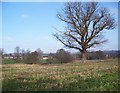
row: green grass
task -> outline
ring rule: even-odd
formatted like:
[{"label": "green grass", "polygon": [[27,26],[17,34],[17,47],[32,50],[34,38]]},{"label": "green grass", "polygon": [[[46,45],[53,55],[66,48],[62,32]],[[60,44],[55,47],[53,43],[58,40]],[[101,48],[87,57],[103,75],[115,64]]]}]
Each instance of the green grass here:
[{"label": "green grass", "polygon": [[14,61],[16,60],[10,59],[4,59],[3,61],[2,59],[2,64],[17,64],[19,62]]},{"label": "green grass", "polygon": [[77,62],[62,64],[49,64],[45,65],[35,64],[30,65],[26,64],[3,64],[2,69],[2,74],[3,78],[2,87],[3,91],[40,91],[44,90],[49,91],[118,91],[118,64],[117,60],[109,60],[105,61],[94,61],[83,63]]},{"label": "green grass", "polygon": [[[4,59],[3,61],[2,59],[2,64],[22,64],[20,63],[25,64],[27,63],[23,60],[18,61],[14,59]],[[44,60],[39,60],[37,63],[40,64],[48,62]]]}]

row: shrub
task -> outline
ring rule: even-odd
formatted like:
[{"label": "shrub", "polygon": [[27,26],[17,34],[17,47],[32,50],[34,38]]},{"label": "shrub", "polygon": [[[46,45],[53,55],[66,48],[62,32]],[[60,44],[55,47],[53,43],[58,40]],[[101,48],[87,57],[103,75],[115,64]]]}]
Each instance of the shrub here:
[{"label": "shrub", "polygon": [[71,62],[73,59],[70,53],[64,50],[64,49],[60,49],[56,51],[58,52],[55,54],[55,59],[60,62],[63,63]]},{"label": "shrub", "polygon": [[97,51],[93,52],[88,52],[87,57],[88,60],[101,60],[105,59],[105,55],[103,51]]},{"label": "shrub", "polygon": [[29,64],[33,64],[37,63],[38,59],[38,54],[35,50],[35,52],[29,53],[26,55],[26,59],[25,62]]}]

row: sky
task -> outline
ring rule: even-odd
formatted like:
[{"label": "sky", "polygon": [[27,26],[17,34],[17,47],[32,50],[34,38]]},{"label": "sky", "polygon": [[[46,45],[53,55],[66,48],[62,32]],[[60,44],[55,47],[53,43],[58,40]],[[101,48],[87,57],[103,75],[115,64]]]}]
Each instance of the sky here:
[{"label": "sky", "polygon": [[[59,49],[62,48],[64,48],[67,49],[51,35],[57,31],[53,28],[56,28],[62,30],[64,29],[64,23],[62,22],[56,17],[57,11],[59,11],[64,7],[64,3],[60,2],[2,2],[2,5],[0,2],[0,8],[2,8],[2,13],[0,10],[0,14],[3,16],[0,15],[0,17],[2,21],[0,24],[0,27],[2,23],[2,26],[0,30],[1,33],[0,34],[2,37],[1,41],[0,46],[2,46],[6,52],[14,52],[14,48],[19,45],[21,49],[31,49],[29,50],[34,51],[38,48],[39,48],[45,53],[55,52]],[[117,50],[118,48],[118,27],[117,25],[116,29],[107,31],[105,31],[105,38],[108,39],[108,42],[103,45],[94,49],[99,50]],[[117,2],[113,2],[109,3],[107,2],[105,3],[105,2],[100,4],[103,6],[109,8],[110,12],[115,18],[115,19],[118,24],[118,4]],[[74,52],[75,50],[68,49],[66,50]]]}]

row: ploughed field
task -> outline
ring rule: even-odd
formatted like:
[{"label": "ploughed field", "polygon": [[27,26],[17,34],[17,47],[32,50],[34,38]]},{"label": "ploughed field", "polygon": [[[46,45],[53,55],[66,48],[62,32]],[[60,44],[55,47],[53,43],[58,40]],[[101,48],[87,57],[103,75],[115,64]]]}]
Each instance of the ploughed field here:
[{"label": "ploughed field", "polygon": [[103,61],[87,61],[86,63],[82,63],[78,61],[76,62],[60,64],[47,64],[43,65],[39,64],[31,64],[33,65],[25,64],[21,64],[23,63],[17,64],[3,64],[2,67],[2,91],[119,91],[118,88],[118,60],[107,60]]}]

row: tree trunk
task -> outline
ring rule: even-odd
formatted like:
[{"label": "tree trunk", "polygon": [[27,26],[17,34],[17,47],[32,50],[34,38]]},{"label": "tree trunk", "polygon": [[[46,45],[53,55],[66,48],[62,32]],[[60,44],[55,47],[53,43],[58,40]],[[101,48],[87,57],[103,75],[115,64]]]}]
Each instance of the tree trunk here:
[{"label": "tree trunk", "polygon": [[81,52],[81,56],[82,62],[86,62],[87,57],[86,54],[86,50],[85,52]]}]

